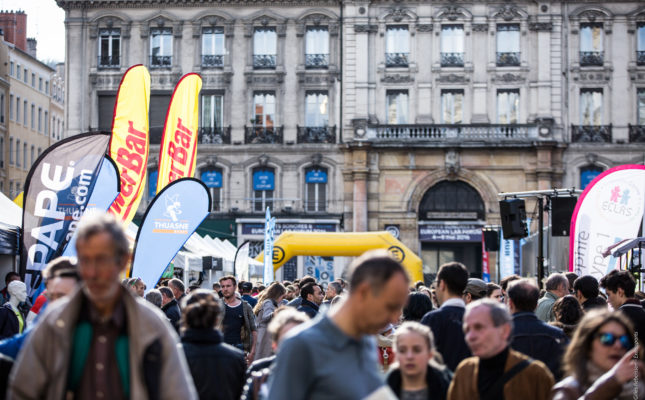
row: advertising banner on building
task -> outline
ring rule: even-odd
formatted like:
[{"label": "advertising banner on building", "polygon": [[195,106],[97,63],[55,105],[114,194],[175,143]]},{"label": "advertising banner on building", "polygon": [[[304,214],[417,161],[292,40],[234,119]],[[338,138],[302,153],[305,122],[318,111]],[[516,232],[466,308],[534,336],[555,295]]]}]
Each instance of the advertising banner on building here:
[{"label": "advertising banner on building", "polygon": [[304,267],[305,271],[305,275],[313,276],[321,284],[325,285],[334,280],[334,262],[332,257],[305,256],[305,262]]},{"label": "advertising banner on building", "polygon": [[273,254],[274,232],[276,220],[275,217],[271,217],[270,209],[267,206],[265,220],[264,245],[264,272],[263,281],[266,286],[274,281]]},{"label": "advertising banner on building", "polygon": [[426,242],[451,242],[455,241],[466,242],[481,242],[482,234],[482,225],[468,225],[460,224],[456,225],[442,224],[419,225],[419,240]]},{"label": "advertising banner on building", "polygon": [[181,178],[169,184],[161,190],[148,206],[137,234],[131,272],[131,276],[140,277],[149,289],[153,289],[166,268],[184,244],[197,228],[208,214],[211,206],[211,199],[207,187],[200,181],[193,178]]},{"label": "advertising banner on building", "polygon": [[486,249],[483,232],[482,234],[482,279],[486,282],[490,282],[490,273],[489,258],[489,254],[486,250]]},{"label": "advertising banner on building", "polygon": [[149,127],[148,116],[150,97],[150,76],[146,68],[142,65],[135,65],[126,71],[120,84],[115,105],[110,146],[110,157],[117,163],[121,184],[121,191],[112,204],[109,210],[117,219],[122,221],[124,226],[128,226],[135,214],[141,200],[146,181],[149,144]]},{"label": "advertising banner on building", "polygon": [[175,87],[167,112],[160,149],[157,190],[161,190],[169,183],[183,177],[193,177],[195,169],[199,121],[199,95],[202,85],[202,78],[197,73],[190,73],[183,76]]},{"label": "advertising banner on building", "polygon": [[601,253],[610,246],[624,239],[635,237],[638,233],[639,227],[642,221],[645,199],[645,165],[624,165],[609,169],[598,176],[587,186],[579,198],[573,213],[570,229],[569,270],[580,275],[591,275],[598,279],[617,267],[617,259],[611,256],[605,258]]},{"label": "advertising banner on building", "polygon": [[22,219],[23,233],[21,237],[21,265],[20,270],[30,294],[41,284],[41,272],[51,259],[61,254],[72,235],[80,218],[85,210],[96,183],[98,172],[109,144],[110,136],[102,133],[84,133],[63,140],[46,149],[38,158],[28,173],[25,184],[23,215]]}]

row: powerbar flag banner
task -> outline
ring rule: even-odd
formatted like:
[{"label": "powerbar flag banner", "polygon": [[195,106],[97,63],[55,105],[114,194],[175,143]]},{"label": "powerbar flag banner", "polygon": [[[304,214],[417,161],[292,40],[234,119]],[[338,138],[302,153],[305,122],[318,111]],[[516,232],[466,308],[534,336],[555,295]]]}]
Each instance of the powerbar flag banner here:
[{"label": "powerbar flag banner", "polygon": [[161,190],[169,183],[183,177],[193,177],[196,163],[197,138],[199,118],[199,95],[202,85],[202,78],[197,74],[191,73],[183,76],[176,86],[168,108],[160,149],[157,190]]},{"label": "powerbar flag banner", "polygon": [[264,268],[263,281],[266,286],[274,281],[273,254],[274,232],[276,219],[271,217],[270,210],[268,206],[266,210],[265,221],[264,250]]},{"label": "powerbar flag banner", "polygon": [[101,133],[84,133],[63,140],[51,146],[40,155],[28,173],[25,184],[21,244],[21,265],[20,270],[30,294],[41,284],[41,272],[50,260],[60,255],[76,228],[77,223],[84,212],[94,189],[100,167],[108,147],[110,135]]},{"label": "powerbar flag banner", "polygon": [[136,212],[142,196],[146,181],[149,143],[148,136],[149,130],[148,117],[150,94],[150,76],[146,68],[141,65],[136,65],[127,70],[120,84],[116,101],[112,129],[112,138],[110,144],[110,157],[117,163],[121,184],[121,191],[110,207],[109,211],[126,226],[130,223]]},{"label": "powerbar flag banner", "polygon": [[211,199],[207,187],[199,180],[192,178],[182,178],[171,183],[158,193],[147,208],[138,232],[133,257],[131,276],[140,277],[149,289],[153,288],[177,253],[209,213],[211,205]]},{"label": "powerbar flag banner", "polygon": [[[97,213],[105,213],[119,193],[120,189],[120,183],[116,165],[107,155],[102,162],[94,188],[90,196],[85,210],[83,215],[87,215]],[[76,257],[77,254],[75,245],[77,236],[75,230],[64,250],[63,256]]]},{"label": "powerbar flag banner", "polygon": [[577,203],[573,213],[570,228],[569,271],[575,272],[580,276],[589,274],[598,279],[617,267],[617,259],[611,256],[605,258],[602,254],[604,250],[618,242],[637,235],[643,216],[645,197],[645,165],[624,165],[609,169],[598,176],[585,188]]}]

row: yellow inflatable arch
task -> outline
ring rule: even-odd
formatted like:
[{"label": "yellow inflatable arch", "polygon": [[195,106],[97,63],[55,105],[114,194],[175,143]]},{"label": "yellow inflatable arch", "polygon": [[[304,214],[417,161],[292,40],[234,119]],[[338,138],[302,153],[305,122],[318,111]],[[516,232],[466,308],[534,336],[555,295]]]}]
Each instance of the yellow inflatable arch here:
[{"label": "yellow inflatable arch", "polygon": [[[368,250],[377,249],[387,249],[395,259],[399,261],[408,272],[413,282],[423,281],[422,260],[406,246],[388,232],[326,232],[322,233],[310,232],[283,232],[274,243],[273,252],[273,261],[275,272],[294,256],[322,256],[326,257],[337,256],[359,256]],[[263,252],[256,257],[258,261],[263,262]]]}]

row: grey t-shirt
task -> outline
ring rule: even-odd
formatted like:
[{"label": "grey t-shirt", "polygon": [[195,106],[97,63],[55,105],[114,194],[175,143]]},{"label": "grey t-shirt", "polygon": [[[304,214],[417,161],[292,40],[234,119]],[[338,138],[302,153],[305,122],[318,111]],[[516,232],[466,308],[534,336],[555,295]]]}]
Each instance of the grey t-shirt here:
[{"label": "grey t-shirt", "polygon": [[300,326],[295,334],[284,340],[280,347],[272,374],[269,381],[269,400],[327,400],[353,400],[365,398],[385,384],[378,367],[376,343],[373,337],[363,336],[359,341],[346,335],[326,316],[324,316]]}]

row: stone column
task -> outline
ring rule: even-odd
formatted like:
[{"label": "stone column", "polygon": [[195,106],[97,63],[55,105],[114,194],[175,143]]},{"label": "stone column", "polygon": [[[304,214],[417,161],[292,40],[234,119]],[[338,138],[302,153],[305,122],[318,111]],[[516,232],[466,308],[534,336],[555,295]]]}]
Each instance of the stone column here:
[{"label": "stone column", "polygon": [[355,149],[352,154],[352,168],[353,190],[353,202],[352,209],[353,219],[352,230],[355,232],[363,232],[368,230],[367,179],[368,172],[367,163],[367,149]]}]

